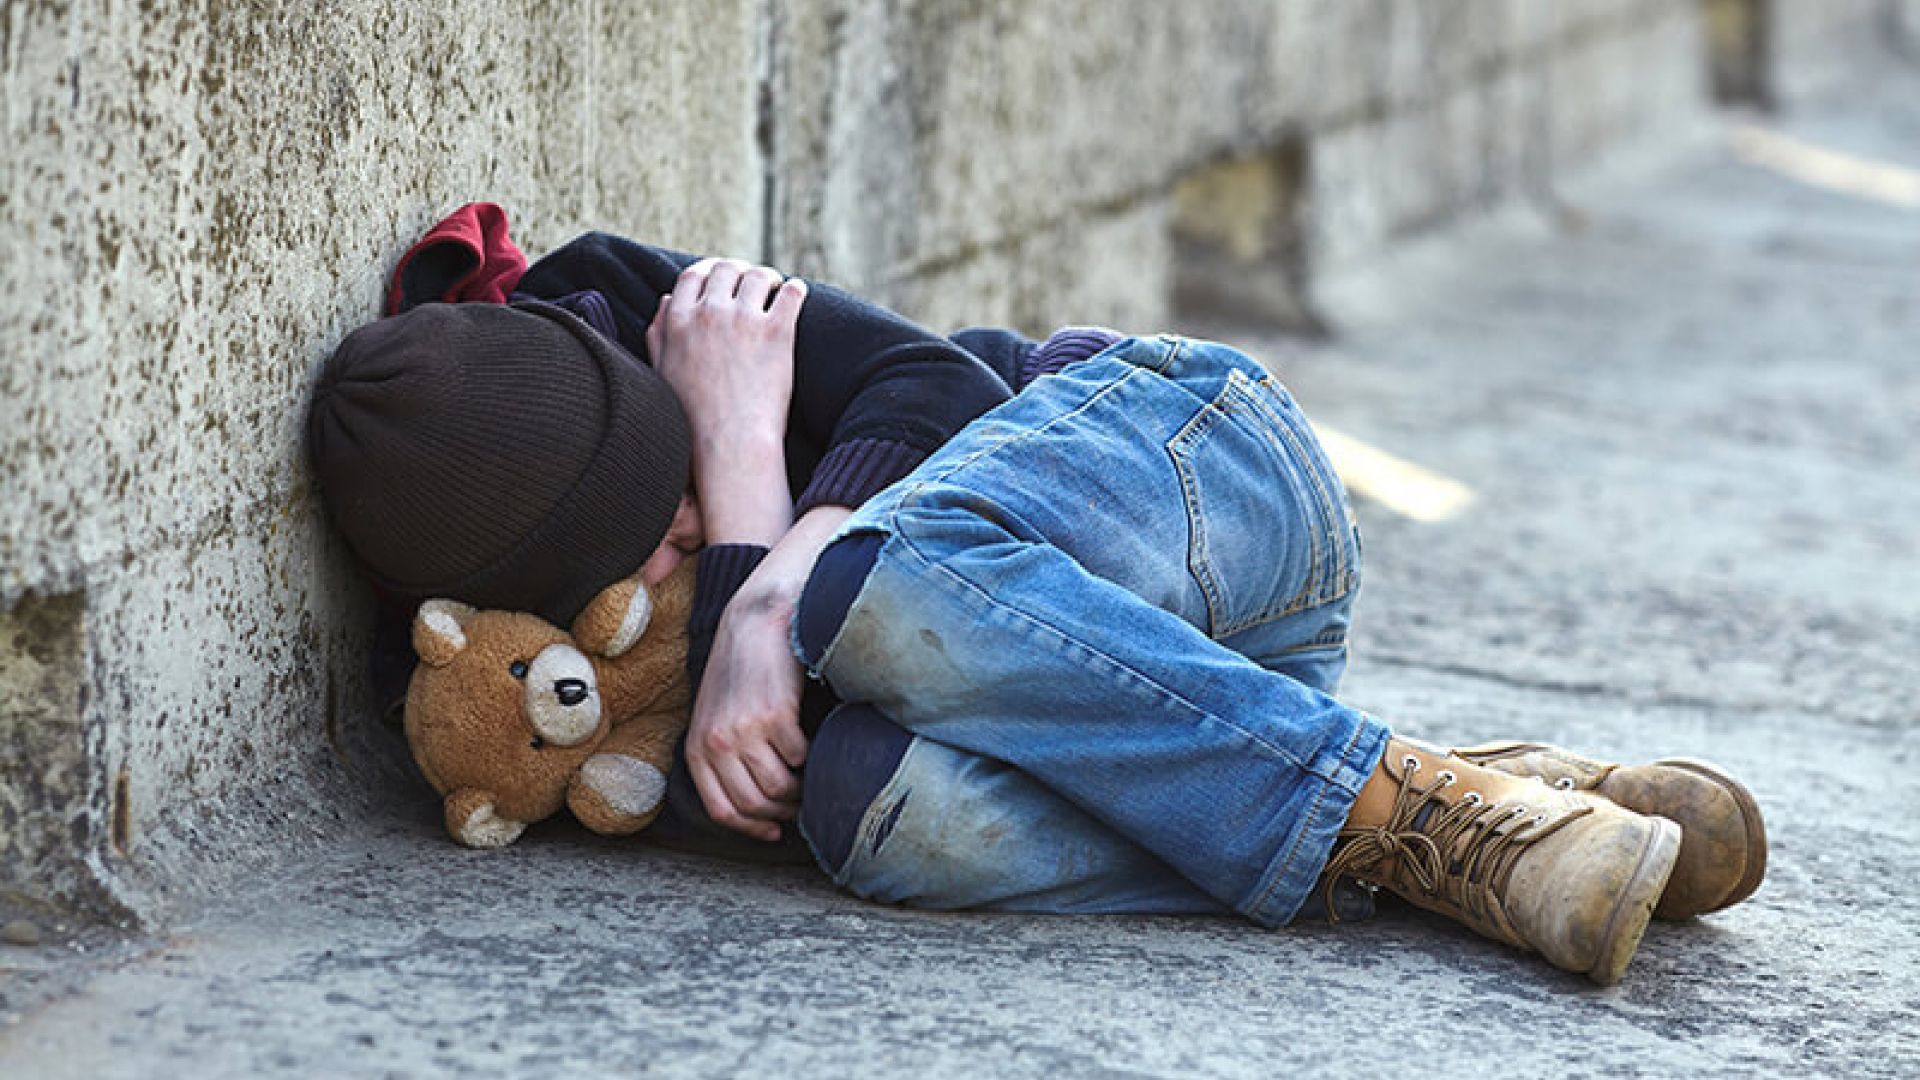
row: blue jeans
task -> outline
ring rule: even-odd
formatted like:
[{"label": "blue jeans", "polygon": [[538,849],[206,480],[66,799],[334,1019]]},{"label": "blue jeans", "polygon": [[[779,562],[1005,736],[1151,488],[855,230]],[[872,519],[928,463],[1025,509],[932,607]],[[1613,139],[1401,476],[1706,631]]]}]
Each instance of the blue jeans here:
[{"label": "blue jeans", "polygon": [[1288,922],[1313,887],[1355,796],[1385,750],[1386,728],[1330,697],[1346,662],[1346,628],[1359,570],[1359,544],[1343,491],[1292,397],[1255,362],[1224,346],[1175,338],[1133,339],[1038,383],[968,427],[909,476],[871,500],[845,524],[843,535],[879,537],[877,556],[830,640],[802,644],[802,659],[846,701],[867,703],[916,737],[864,815],[850,853],[827,870],[841,886],[873,899],[924,906],[1073,911],[1236,911],[1268,926]]}]

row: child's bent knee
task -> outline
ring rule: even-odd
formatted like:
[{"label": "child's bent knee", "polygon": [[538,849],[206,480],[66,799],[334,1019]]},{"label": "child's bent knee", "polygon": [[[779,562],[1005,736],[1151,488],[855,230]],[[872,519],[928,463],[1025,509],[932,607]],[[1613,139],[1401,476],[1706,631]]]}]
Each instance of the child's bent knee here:
[{"label": "child's bent knee", "polygon": [[794,627],[795,644],[801,659],[812,672],[818,673],[832,644],[837,637],[860,590],[870,575],[885,537],[877,533],[865,532],[848,535],[829,545],[821,554],[803,592],[795,614]]},{"label": "child's bent knee", "polygon": [[869,808],[897,771],[913,736],[877,711],[865,705],[845,705],[834,710],[823,723],[810,749],[804,779],[800,825],[822,868],[836,877],[846,866]]}]

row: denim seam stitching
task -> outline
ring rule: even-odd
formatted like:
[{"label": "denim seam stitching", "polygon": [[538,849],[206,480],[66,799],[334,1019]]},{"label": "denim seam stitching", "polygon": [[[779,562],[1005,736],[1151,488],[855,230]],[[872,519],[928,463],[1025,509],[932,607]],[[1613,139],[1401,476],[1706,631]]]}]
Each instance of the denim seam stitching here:
[{"label": "denim seam stitching", "polygon": [[1226,604],[1206,554],[1209,549],[1209,537],[1199,505],[1200,494],[1197,478],[1187,462],[1192,444],[1196,443],[1217,424],[1224,414],[1212,405],[1207,403],[1166,443],[1165,449],[1180,485],[1190,534],[1187,567],[1199,586],[1207,608],[1209,637],[1223,638],[1229,633],[1216,630]]},{"label": "denim seam stitching", "polygon": [[1187,339],[1162,334],[1153,340],[1159,342],[1162,350],[1158,366],[1150,368],[1121,356],[1118,350],[1130,340],[1136,347],[1146,344],[1146,339],[1127,339],[1107,351],[1081,363],[1086,364],[1103,356],[1129,365],[1129,370],[1115,377],[1077,406],[1050,419],[1040,426],[1013,432],[933,474],[921,478],[918,482],[903,490],[888,514],[893,515],[930,484],[946,481],[987,455],[995,453],[1012,443],[1036,436],[1063,421],[1079,415],[1119,388],[1131,382],[1143,371],[1163,375],[1185,351]]},{"label": "denim seam stitching", "polygon": [[[1344,494],[1337,509],[1327,479],[1332,473],[1331,464],[1312,446],[1306,436],[1277,403],[1249,394],[1256,407],[1267,413],[1287,439],[1305,470],[1321,509],[1323,529],[1322,541],[1333,558],[1321,590],[1335,589],[1339,590],[1314,602],[1325,603],[1339,599],[1352,590],[1355,576],[1352,557],[1339,537],[1343,517],[1351,530],[1351,516],[1342,512],[1345,507]],[[1254,384],[1272,394],[1285,392],[1276,380],[1270,376]],[[1291,412],[1310,433],[1311,423],[1296,408]]]},{"label": "denim seam stitching", "polygon": [[1250,389],[1256,385],[1273,386],[1270,379],[1259,384],[1235,371],[1223,396],[1231,391],[1267,422],[1261,426],[1261,433],[1279,453],[1306,474],[1306,483],[1316,488],[1312,491],[1301,489],[1302,498],[1311,498],[1320,503],[1321,519],[1318,523],[1310,522],[1309,552],[1310,562],[1308,574],[1298,593],[1277,612],[1253,617],[1224,631],[1222,636],[1227,636],[1310,609],[1322,602],[1315,597],[1315,586],[1321,584],[1325,571],[1324,546],[1328,531],[1324,500],[1319,495],[1312,465],[1276,410],[1266,407]]},{"label": "denim seam stitching", "polygon": [[1348,645],[1347,636],[1343,633],[1336,638],[1323,641],[1318,639],[1295,645],[1289,646],[1269,655],[1278,656],[1287,656],[1328,649],[1343,648]]},{"label": "denim seam stitching", "polygon": [[[895,534],[901,545],[913,555],[927,571],[951,580],[992,608],[1013,618],[1041,628],[1056,638],[1132,677],[1199,718],[1211,719],[1238,733],[1253,743],[1263,747],[1293,768],[1312,774],[1311,768],[1283,747],[1275,744],[1258,733],[1203,707],[1143,672],[1092,646],[1063,629],[1020,609],[1003,604],[989,591],[952,568],[933,560],[917,547],[909,534],[902,532]],[[1268,672],[1276,677],[1287,678],[1283,673]]]},{"label": "denim seam stitching", "polygon": [[[1336,557],[1329,568],[1326,554],[1339,548],[1333,537],[1338,516],[1331,511],[1328,493],[1318,474],[1319,466],[1278,412],[1249,391],[1253,386],[1276,386],[1272,379],[1254,381],[1238,370],[1230,371],[1227,385],[1165,445],[1179,480],[1196,551],[1189,553],[1189,567],[1208,605],[1209,637],[1221,639],[1344,600],[1352,592],[1356,582],[1347,559]],[[1294,597],[1277,608],[1221,626],[1225,601],[1199,553],[1208,540],[1198,512],[1198,484],[1191,482],[1190,449],[1175,450],[1175,443],[1193,443],[1230,413],[1216,404],[1231,394],[1244,401],[1267,421],[1259,430],[1275,451],[1288,458],[1306,474],[1305,485],[1299,485],[1302,498],[1317,503],[1319,513],[1309,545],[1310,565],[1306,580]]]},{"label": "denim seam stitching", "polygon": [[1322,609],[1338,604],[1347,599],[1354,590],[1351,586],[1336,595],[1283,609],[1271,615],[1252,620],[1236,625],[1229,631],[1220,635],[1221,638],[1229,637],[1297,615]]},{"label": "denim seam stitching", "polygon": [[[1313,540],[1313,575],[1299,593],[1305,598],[1314,592],[1326,592],[1336,577],[1344,577],[1346,559],[1325,559],[1334,541],[1334,523],[1336,519],[1317,457],[1308,453],[1308,446],[1278,405],[1261,400],[1256,394],[1246,394],[1247,401],[1266,416],[1272,431],[1286,442],[1284,450],[1307,476],[1308,492],[1319,511],[1317,534]],[[1314,596],[1302,604],[1302,609],[1333,599],[1323,596]],[[1270,379],[1260,381],[1260,387],[1273,392],[1278,386]]]},{"label": "denim seam stitching", "polygon": [[1317,505],[1319,520],[1313,524],[1310,548],[1311,562],[1308,579],[1303,584],[1295,606],[1300,610],[1319,602],[1318,594],[1324,592],[1330,568],[1326,549],[1332,530],[1331,516],[1315,463],[1308,454],[1280,409],[1254,392],[1257,388],[1271,395],[1276,389],[1276,383],[1269,377],[1256,383],[1250,380],[1240,388],[1250,407],[1258,414],[1266,418],[1269,436],[1284,441],[1283,452],[1302,472],[1311,497]]},{"label": "denim seam stitching", "polygon": [[[1098,404],[1106,397],[1132,381],[1148,369],[1137,366],[1115,377],[1079,405],[1050,419],[1040,426],[1012,432],[932,475],[927,476],[902,492],[899,498],[885,514],[889,525],[897,523],[899,511],[914,504],[928,486],[948,481],[983,458],[1018,442],[1039,436],[1054,426],[1077,416]],[[898,528],[889,528],[889,532],[898,537]]]},{"label": "denim seam stitching", "polygon": [[[1267,886],[1250,908],[1256,910],[1263,908],[1269,903],[1274,893],[1289,876],[1301,845],[1317,821],[1330,788],[1337,786],[1333,780],[1322,778],[1319,788],[1280,864],[1270,875]],[[1363,722],[1357,725],[1340,755],[1343,764],[1353,752],[1358,741],[1368,730],[1368,725]]]},{"label": "denim seam stitching", "polygon": [[[1339,518],[1321,472],[1321,459],[1309,452],[1306,440],[1277,406],[1250,393],[1248,397],[1254,407],[1269,417],[1275,430],[1286,441],[1295,461],[1302,467],[1320,514],[1319,533],[1314,546],[1315,572],[1312,582],[1318,589],[1305,588],[1302,593],[1317,592],[1303,607],[1331,602],[1349,591],[1349,567],[1344,550],[1336,538]],[[1268,379],[1259,384],[1270,391],[1277,389],[1277,384]],[[1332,557],[1323,560],[1322,554]]]}]

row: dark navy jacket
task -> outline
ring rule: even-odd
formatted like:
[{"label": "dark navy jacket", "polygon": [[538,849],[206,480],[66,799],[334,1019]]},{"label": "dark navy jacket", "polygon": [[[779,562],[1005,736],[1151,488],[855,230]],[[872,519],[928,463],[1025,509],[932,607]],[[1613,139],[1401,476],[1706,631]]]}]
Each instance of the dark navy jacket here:
[{"label": "dark navy jacket", "polygon": [[[794,388],[785,446],[788,476],[798,515],[819,504],[857,506],[908,472],[973,419],[1006,400],[1030,379],[1036,342],[1006,330],[971,329],[944,338],[886,309],[812,280],[796,331]],[[519,282],[516,293],[553,301],[591,290],[605,298],[619,345],[651,364],[644,338],[662,295],[672,290],[681,271],[698,257],[601,233],[587,233],[537,261]],[[680,756],[670,782],[667,808],[648,835],[670,844],[739,857],[805,861],[807,852],[788,828],[788,843],[764,845],[714,825],[706,816]],[[724,545],[706,548],[699,556],[695,605],[689,627],[689,672],[697,688],[725,605],[766,554],[765,548]],[[801,718],[810,738],[834,701],[823,687],[809,683]]]}]

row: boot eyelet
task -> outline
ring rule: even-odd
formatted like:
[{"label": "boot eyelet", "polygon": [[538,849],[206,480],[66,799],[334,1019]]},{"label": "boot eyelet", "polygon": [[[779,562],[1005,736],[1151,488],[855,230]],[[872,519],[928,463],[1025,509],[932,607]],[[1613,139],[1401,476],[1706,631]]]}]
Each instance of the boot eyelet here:
[{"label": "boot eyelet", "polygon": [[1480,793],[1473,791],[1467,791],[1462,798],[1463,802],[1476,806],[1482,804],[1484,800]]},{"label": "boot eyelet", "polygon": [[1404,769],[1411,771],[1417,771],[1420,767],[1420,762],[1414,755],[1404,755],[1402,763]]},{"label": "boot eyelet", "polygon": [[1457,780],[1456,775],[1450,770],[1444,770],[1438,773],[1438,778],[1443,785],[1453,785]]},{"label": "boot eyelet", "polygon": [[1572,791],[1575,787],[1575,780],[1571,777],[1562,777],[1554,782],[1554,786],[1563,791]]}]

